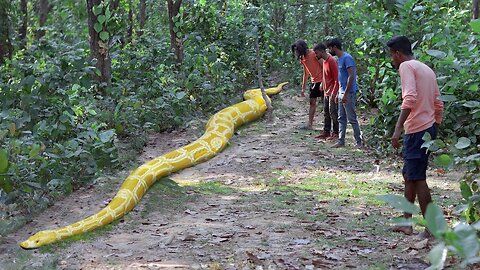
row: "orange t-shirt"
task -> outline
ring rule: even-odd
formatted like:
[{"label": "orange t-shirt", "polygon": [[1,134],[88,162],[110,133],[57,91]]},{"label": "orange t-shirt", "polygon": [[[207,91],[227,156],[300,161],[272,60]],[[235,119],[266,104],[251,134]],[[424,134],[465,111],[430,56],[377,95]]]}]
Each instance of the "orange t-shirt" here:
[{"label": "orange t-shirt", "polygon": [[420,61],[414,60],[409,60],[400,64],[399,71],[401,79],[402,95],[403,103],[402,101],[401,109],[412,109],[404,124],[405,134],[410,134],[422,131],[432,126],[435,122],[439,124],[441,123],[443,115],[443,102],[437,98],[441,95],[437,84],[436,76],[432,69]]},{"label": "orange t-shirt", "polygon": [[307,71],[311,78],[311,82],[314,83],[322,82],[323,76],[322,68],[322,64],[317,58],[314,51],[310,49],[308,49],[306,55],[301,58],[300,63],[305,67],[303,68]]},{"label": "orange t-shirt", "polygon": [[335,97],[339,89],[338,72],[338,66],[335,60],[332,56],[329,55],[328,59],[323,61],[323,87],[325,95],[326,96],[330,96]]}]

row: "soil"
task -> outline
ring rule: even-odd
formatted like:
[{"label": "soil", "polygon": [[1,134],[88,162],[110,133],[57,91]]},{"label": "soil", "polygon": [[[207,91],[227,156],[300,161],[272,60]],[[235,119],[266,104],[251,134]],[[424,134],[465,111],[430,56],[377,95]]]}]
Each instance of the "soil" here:
[{"label": "soil", "polygon": [[[370,184],[376,181],[386,192],[402,195],[401,158],[377,159],[371,149],[354,150],[351,129],[347,134],[347,147],[339,150],[329,149],[332,143],[317,141],[313,137],[319,133],[322,125],[316,124],[316,131],[299,130],[306,120],[308,105],[307,100],[295,96],[294,89],[288,89],[273,98],[273,106],[277,106],[272,120],[262,119],[240,128],[231,139],[228,147],[212,159],[164,178],[151,188],[132,212],[110,226],[75,240],[71,240],[34,250],[21,250],[17,244],[37,231],[66,225],[97,212],[113,196],[128,172],[112,177],[99,178],[95,184],[77,191],[40,214],[24,227],[0,241],[0,269],[423,269],[429,266],[425,256],[435,242],[419,240],[416,234],[408,236],[389,232],[390,218],[399,214],[383,203],[374,203],[357,195],[366,193]],[[139,159],[141,163],[192,141],[204,131],[198,125],[165,133],[152,135]],[[440,173],[432,169],[428,177],[436,200],[458,200],[457,172]],[[335,184],[340,188],[349,178],[366,186],[346,195],[337,194],[327,182],[325,190],[301,188],[299,184],[312,177],[324,175],[336,180]],[[315,117],[319,123],[323,122],[319,114]],[[361,116],[364,126],[368,120]],[[446,212],[454,206],[446,206]],[[417,234],[422,228],[415,228]]]}]

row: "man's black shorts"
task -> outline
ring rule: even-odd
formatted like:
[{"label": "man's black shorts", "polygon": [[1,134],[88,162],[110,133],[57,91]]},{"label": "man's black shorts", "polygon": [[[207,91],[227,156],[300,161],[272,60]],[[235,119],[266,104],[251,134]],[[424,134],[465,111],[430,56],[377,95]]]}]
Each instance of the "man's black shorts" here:
[{"label": "man's black shorts", "polygon": [[319,82],[311,84],[310,89],[310,98],[314,98],[323,97],[323,91],[321,91],[321,82]]},{"label": "man's black shorts", "polygon": [[405,134],[403,142],[403,150],[404,166],[402,172],[405,176],[407,180],[415,181],[416,180],[426,180],[426,172],[428,164],[429,151],[425,148],[420,147],[424,142],[423,137],[426,132],[430,134],[432,139],[435,139],[437,135],[437,129],[435,125],[425,130],[416,133],[410,134]]}]

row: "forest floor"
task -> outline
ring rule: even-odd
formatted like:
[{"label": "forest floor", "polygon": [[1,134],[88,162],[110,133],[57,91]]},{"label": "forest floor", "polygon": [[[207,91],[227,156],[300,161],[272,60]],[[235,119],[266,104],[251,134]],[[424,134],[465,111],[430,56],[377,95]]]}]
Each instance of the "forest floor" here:
[{"label": "forest floor", "polygon": [[[426,256],[435,241],[420,240],[416,235],[424,229],[416,226],[414,235],[408,236],[390,232],[391,218],[401,214],[375,199],[376,194],[402,194],[403,186],[400,171],[402,160],[397,156],[385,159],[376,159],[373,150],[354,150],[351,128],[347,134],[347,147],[338,149],[330,149],[331,144],[313,139],[321,128],[323,117],[317,116],[316,132],[298,129],[306,120],[308,105],[307,99],[296,97],[296,90],[287,86],[286,90],[273,98],[274,113],[272,122],[262,119],[241,127],[231,139],[228,146],[213,159],[164,178],[153,186],[132,212],[113,224],[94,232],[35,250],[22,250],[17,244],[35,232],[69,224],[96,212],[113,196],[127,175],[127,170],[115,176],[99,178],[94,185],[80,189],[43,212],[20,230],[0,240],[0,269],[425,269],[428,265]],[[205,120],[185,128],[166,133],[152,135],[137,164],[145,162],[157,156],[193,141],[202,134]],[[458,184],[459,172],[442,173],[434,168],[428,171],[428,181],[432,189],[433,199],[442,206],[446,215],[450,217],[455,203],[460,200]],[[446,264],[454,270],[458,265],[451,257]],[[368,119],[364,116],[360,120],[365,126]]]}]

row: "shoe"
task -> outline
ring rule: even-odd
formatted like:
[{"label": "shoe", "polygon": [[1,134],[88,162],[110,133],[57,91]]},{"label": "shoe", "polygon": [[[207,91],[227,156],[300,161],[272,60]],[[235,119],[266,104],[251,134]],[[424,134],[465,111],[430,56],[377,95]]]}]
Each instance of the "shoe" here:
[{"label": "shoe", "polygon": [[365,148],[363,144],[356,144],[355,148],[358,149],[364,149]]},{"label": "shoe", "polygon": [[332,132],[331,135],[326,139],[329,141],[333,141],[338,140],[338,135],[339,137],[338,133]]},{"label": "shoe", "polygon": [[332,148],[340,148],[345,147],[345,145],[341,143],[338,142],[336,143],[335,144],[330,147]]},{"label": "shoe", "polygon": [[330,132],[322,131],[319,135],[314,137],[316,139],[326,139],[330,137]]}]

